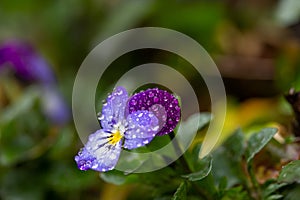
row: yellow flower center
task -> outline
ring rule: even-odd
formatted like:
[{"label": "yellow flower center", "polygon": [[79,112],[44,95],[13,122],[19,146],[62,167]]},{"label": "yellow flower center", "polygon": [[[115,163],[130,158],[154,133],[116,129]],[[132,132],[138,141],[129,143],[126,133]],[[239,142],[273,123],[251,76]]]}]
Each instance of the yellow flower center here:
[{"label": "yellow flower center", "polygon": [[112,134],[109,140],[109,144],[115,145],[116,144],[123,138],[123,136],[119,130],[116,131],[116,132]]}]

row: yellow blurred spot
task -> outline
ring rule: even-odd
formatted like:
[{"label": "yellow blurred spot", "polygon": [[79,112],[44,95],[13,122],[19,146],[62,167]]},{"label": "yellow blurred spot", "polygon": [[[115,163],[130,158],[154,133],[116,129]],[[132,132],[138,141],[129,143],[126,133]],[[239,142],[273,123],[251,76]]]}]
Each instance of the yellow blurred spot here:
[{"label": "yellow blurred spot", "polygon": [[[278,106],[278,102],[273,99],[264,99],[256,98],[254,99],[250,99],[240,104],[229,101],[229,104],[227,106],[227,110],[226,117],[222,132],[216,147],[222,143],[228,137],[238,128],[242,128],[242,129],[247,132],[251,126],[253,128],[256,123],[261,130],[261,124],[266,125],[266,124],[270,125],[269,123],[274,120],[273,117],[274,113],[276,113],[276,109]],[[270,126],[273,127],[275,126]]]},{"label": "yellow blurred spot", "polygon": [[128,194],[131,190],[132,187],[129,185],[125,185],[119,186],[111,184],[105,184],[103,188],[103,192],[101,193],[100,198],[102,200],[126,200],[128,196]]}]

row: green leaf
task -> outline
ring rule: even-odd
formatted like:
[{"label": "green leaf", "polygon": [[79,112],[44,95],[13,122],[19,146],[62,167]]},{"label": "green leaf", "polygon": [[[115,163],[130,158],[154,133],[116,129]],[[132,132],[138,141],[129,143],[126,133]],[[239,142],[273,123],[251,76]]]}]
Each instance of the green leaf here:
[{"label": "green leaf", "polygon": [[251,135],[250,139],[248,141],[248,146],[246,150],[246,154],[247,162],[249,163],[258,152],[272,139],[275,134],[276,134],[277,130],[276,128],[265,128],[258,133]]},{"label": "green leaf", "polygon": [[187,184],[184,180],[177,189],[173,197],[172,196],[172,200],[186,200],[187,198]]},{"label": "green leaf", "polygon": [[287,183],[278,183],[274,181],[276,180],[271,180],[267,181],[264,185],[265,185],[263,189],[263,195],[264,199],[275,198],[275,196],[278,194],[274,194],[276,191],[283,187],[287,185]]},{"label": "green leaf", "polygon": [[223,144],[213,152],[213,162],[212,173],[216,182],[219,186],[226,176],[227,188],[229,188],[238,184],[242,184],[245,178],[241,164],[242,156],[245,150],[245,141],[244,134],[241,129],[237,129]]},{"label": "green leaf", "polygon": [[275,194],[270,196],[266,198],[264,199],[266,200],[273,200],[282,199],[283,195],[279,194]]},{"label": "green leaf", "polygon": [[249,197],[247,192],[243,190],[242,186],[238,186],[238,187],[231,188],[224,192],[224,194],[221,198],[221,200],[233,200],[231,199],[238,200],[248,200],[249,198]]},{"label": "green leaf", "polygon": [[100,178],[106,182],[109,183],[116,185],[121,185],[126,183],[133,182],[135,179],[136,181],[137,175],[135,174],[125,175],[125,174],[119,171],[114,170],[103,173],[100,173]]},{"label": "green leaf", "polygon": [[236,160],[240,160],[241,159],[243,154],[244,154],[245,148],[245,140],[243,132],[242,133],[241,129],[238,129],[227,139],[223,145],[228,151],[228,152],[232,157],[232,158]]},{"label": "green leaf", "polygon": [[290,188],[289,186],[287,190],[283,192],[284,198],[284,200],[298,200],[300,195],[300,185],[298,184],[296,185],[291,185]]},{"label": "green leaf", "polygon": [[290,183],[294,183],[295,182],[300,183],[300,160],[297,160],[293,161],[284,166],[282,170],[280,172],[278,180],[280,182]]},{"label": "green leaf", "polygon": [[[52,132],[53,135],[50,136],[51,132],[47,130],[49,124],[44,120],[44,116],[41,110],[40,103],[38,97],[39,93],[39,89],[33,87],[26,90],[23,95],[19,97],[18,101],[6,107],[0,115],[0,165],[5,166],[9,166],[22,161],[33,159],[41,155],[46,149],[50,147],[50,141],[54,141],[56,135]],[[47,136],[52,139],[46,141]]]},{"label": "green leaf", "polygon": [[40,95],[38,89],[33,87],[26,90],[24,93],[15,104],[13,104],[8,107],[1,113],[0,118],[1,124],[8,123],[14,119],[17,118],[25,113],[26,113],[30,112],[34,105],[38,100],[38,96]]},{"label": "green leaf", "polygon": [[207,156],[200,160],[199,159],[199,163],[198,167],[200,170],[196,172],[185,175],[182,175],[182,177],[186,178],[190,181],[198,181],[203,179],[208,176],[212,168],[212,158],[211,156]]},{"label": "green leaf", "polygon": [[200,130],[211,121],[212,115],[210,113],[206,112],[201,112],[200,117],[199,125],[198,129]]},{"label": "green leaf", "polygon": [[219,190],[220,191],[224,191],[227,187],[227,177],[223,176],[225,177],[222,177],[219,183],[219,188],[218,186]]}]

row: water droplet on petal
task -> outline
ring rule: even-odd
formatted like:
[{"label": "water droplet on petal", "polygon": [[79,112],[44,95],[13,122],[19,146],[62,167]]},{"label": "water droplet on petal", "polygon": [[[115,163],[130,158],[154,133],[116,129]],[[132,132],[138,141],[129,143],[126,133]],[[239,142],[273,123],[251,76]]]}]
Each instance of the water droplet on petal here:
[{"label": "water droplet on petal", "polygon": [[96,169],[98,166],[98,164],[96,163],[91,167],[94,169]]},{"label": "water droplet on petal", "polygon": [[136,105],[137,103],[137,101],[133,99],[131,102],[131,105]]},{"label": "water droplet on petal", "polygon": [[159,127],[160,126],[156,126],[151,129],[154,131],[158,131]]},{"label": "water droplet on petal", "polygon": [[117,90],[117,95],[122,95],[123,94],[123,90],[119,90],[118,92]]},{"label": "water droplet on petal", "polygon": [[154,95],[154,93],[153,92],[149,92],[148,96],[151,97],[155,96]]},{"label": "water droplet on petal", "polygon": [[142,142],[145,144],[148,144],[149,142],[150,141],[146,140]]}]

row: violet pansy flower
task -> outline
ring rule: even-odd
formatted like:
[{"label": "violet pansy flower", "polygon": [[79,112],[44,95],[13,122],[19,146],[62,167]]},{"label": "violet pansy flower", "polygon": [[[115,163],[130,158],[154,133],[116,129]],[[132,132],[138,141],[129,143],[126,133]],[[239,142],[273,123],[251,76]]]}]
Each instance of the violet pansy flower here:
[{"label": "violet pansy flower", "polygon": [[[175,116],[180,116],[180,108],[175,110],[175,106],[178,106],[178,101],[174,96],[164,90],[152,89],[156,91],[155,96],[160,99],[156,102],[145,101],[149,103],[148,107],[141,106],[145,99],[144,96],[148,94],[149,90],[135,94],[130,99],[126,90],[122,87],[117,87],[108,97],[106,101],[103,105],[102,111],[99,117],[102,129],[97,130],[97,131],[89,136],[88,141],[75,158],[79,169],[84,170],[91,169],[102,172],[112,170],[117,164],[122,148],[129,149],[134,149],[146,145],[159,133],[166,134],[174,129],[178,122],[177,117],[172,118],[171,113]],[[138,110],[130,109],[130,103],[132,98],[138,101],[136,105],[137,107],[140,102],[141,109]],[[173,102],[174,110],[172,109],[165,108],[166,105],[170,106],[167,102]],[[174,119],[171,127],[168,121],[169,119]],[[161,107],[157,106],[164,101],[166,103]],[[153,108],[152,105],[156,105],[158,109]],[[160,123],[162,119],[167,123]],[[177,100],[177,104],[175,105],[175,99]],[[141,98],[137,98],[140,94]],[[166,112],[159,112],[163,110]]]}]

